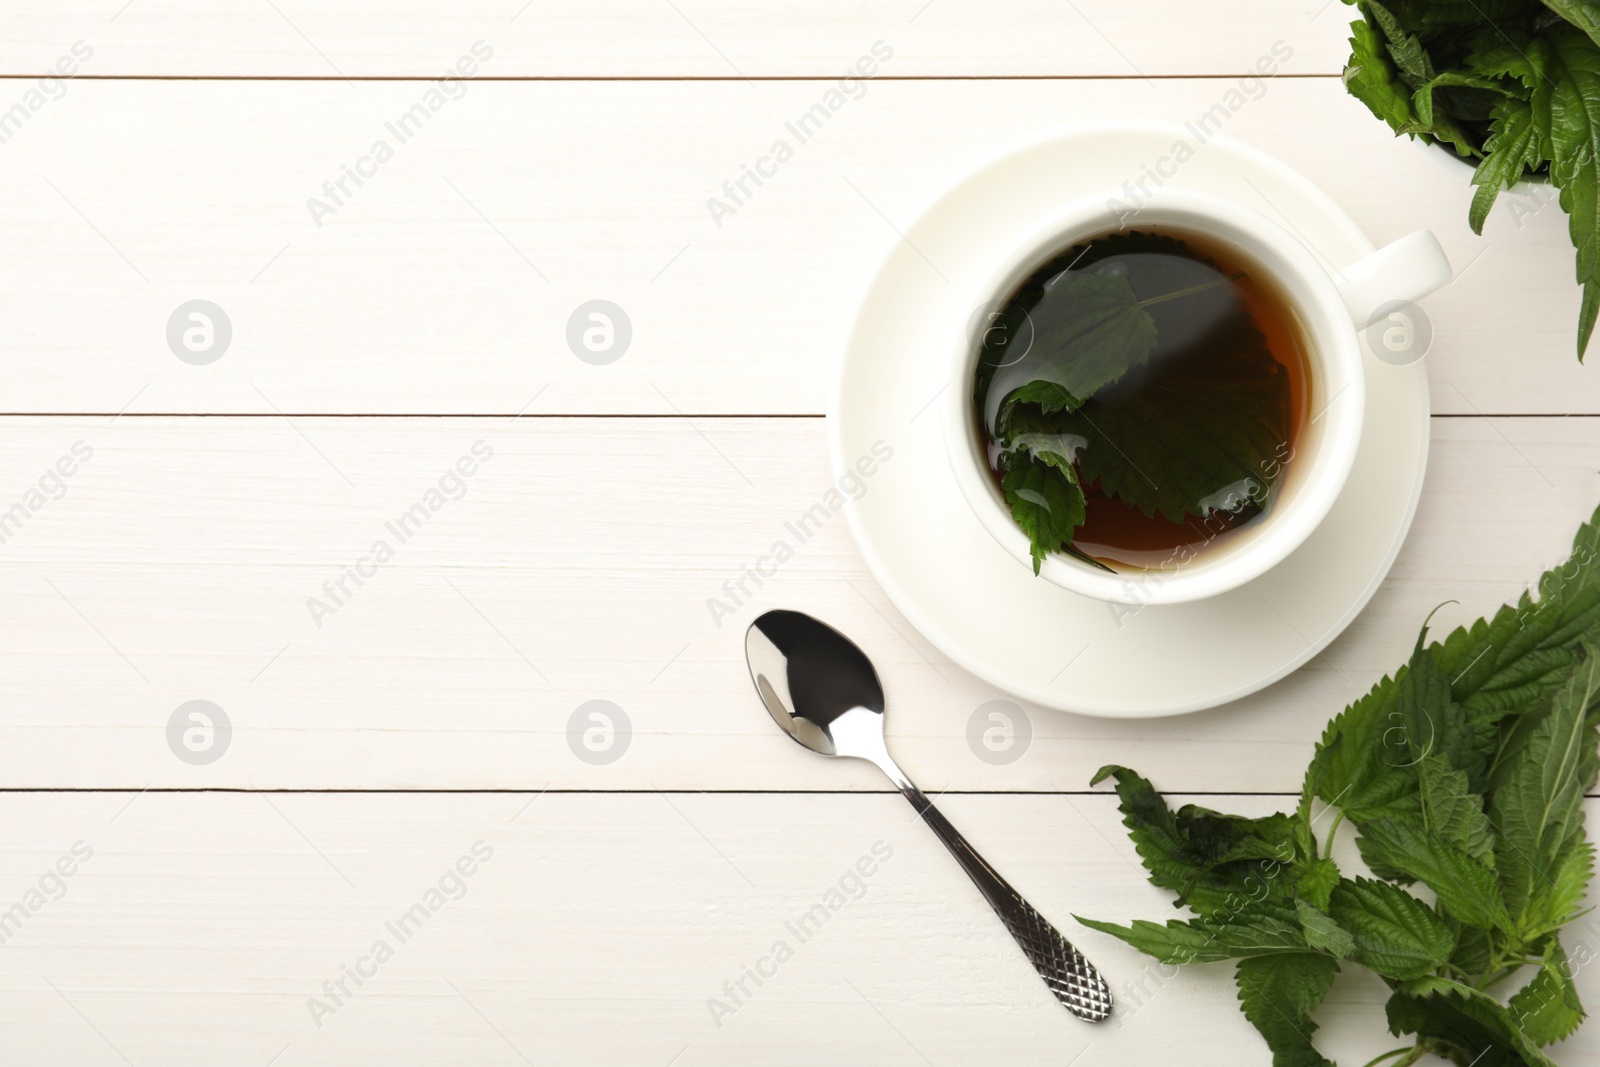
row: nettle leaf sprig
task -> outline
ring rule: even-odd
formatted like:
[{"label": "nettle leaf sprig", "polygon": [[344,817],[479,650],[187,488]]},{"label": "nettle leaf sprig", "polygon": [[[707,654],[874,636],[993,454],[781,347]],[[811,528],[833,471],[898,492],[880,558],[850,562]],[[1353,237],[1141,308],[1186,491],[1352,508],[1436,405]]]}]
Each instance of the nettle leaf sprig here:
[{"label": "nettle leaf sprig", "polygon": [[1590,0],[1350,0],[1364,18],[1352,24],[1351,55],[1343,75],[1347,90],[1399,134],[1420,136],[1451,148],[1462,157],[1476,162],[1469,222],[1478,234],[1498,194],[1526,177],[1547,177],[1556,186],[1576,253],[1576,278],[1583,288],[1576,349],[1582,359],[1600,311],[1600,6]]},{"label": "nettle leaf sprig", "polygon": [[[1577,917],[1592,876],[1594,851],[1585,831],[1582,803],[1600,771],[1600,515],[1599,510],[1576,536],[1571,560],[1540,578],[1538,593],[1431,644],[1425,628],[1408,662],[1331,721],[1315,750],[1296,811],[1255,818],[1225,815],[1189,804],[1173,812],[1148,781],[1124,767],[1103,767],[1093,781],[1115,778],[1123,819],[1153,884],[1174,892],[1196,918],[1126,925],[1079,919],[1164,962],[1178,964],[1236,960],[1239,1004],[1271,1048],[1275,1067],[1333,1067],[1313,1046],[1314,1012],[1343,968],[1366,968],[1388,983],[1388,1029],[1412,1041],[1376,1060],[1405,1067],[1431,1052],[1463,1067],[1552,1067],[1544,1048],[1570,1036],[1585,1017],[1572,975],[1588,958],[1569,959],[1560,932]],[[1359,854],[1371,876],[1341,870],[1331,857],[1333,838],[1346,823],[1356,832]]]}]

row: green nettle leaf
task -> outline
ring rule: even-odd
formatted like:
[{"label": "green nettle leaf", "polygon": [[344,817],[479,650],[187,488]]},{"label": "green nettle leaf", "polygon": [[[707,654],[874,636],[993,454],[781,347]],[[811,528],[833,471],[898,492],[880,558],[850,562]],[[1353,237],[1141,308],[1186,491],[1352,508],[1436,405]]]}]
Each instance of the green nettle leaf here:
[{"label": "green nettle leaf", "polygon": [[1352,54],[1342,74],[1343,83],[1348,92],[1362,102],[1378,118],[1384,121],[1398,134],[1414,128],[1416,121],[1408,88],[1397,80],[1394,68],[1389,62],[1386,49],[1375,30],[1366,22],[1359,21],[1351,24],[1352,36],[1350,40]]},{"label": "green nettle leaf", "polygon": [[1475,859],[1492,863],[1494,842],[1493,829],[1485,812],[1483,796],[1472,790],[1466,773],[1449,765],[1439,756],[1429,755],[1417,763],[1424,830],[1456,846]]},{"label": "green nettle leaf", "polygon": [[1001,446],[1008,450],[1022,450],[1038,461],[1061,468],[1076,484],[1077,474],[1074,464],[1077,452],[1086,442],[1082,437],[1059,431],[1059,420],[1051,417],[1046,410],[1030,402],[1011,406],[1004,415],[1004,432],[1001,438]]},{"label": "green nettle leaf", "polygon": [[1385,976],[1394,979],[1417,978],[1446,964],[1455,949],[1455,935],[1448,925],[1421,901],[1390,883],[1365,879],[1343,880],[1333,892],[1330,907],[1332,917],[1355,937],[1355,960]]},{"label": "green nettle leaf", "polygon": [[1032,333],[1025,352],[996,367],[986,389],[984,419],[991,431],[998,429],[1001,404],[1015,391],[1038,381],[1050,383],[1069,398],[1085,398],[1122,377],[1130,368],[1144,363],[1158,342],[1155,322],[1141,307],[1126,275],[1085,270],[1063,272],[1027,312],[1030,330],[1016,329],[1017,334]]},{"label": "green nettle leaf", "polygon": [[1411,824],[1384,819],[1362,826],[1358,845],[1363,858],[1375,872],[1392,871],[1391,878],[1402,881],[1419,881],[1434,891],[1441,909],[1450,917],[1484,930],[1495,929],[1510,932],[1512,924],[1500,894],[1498,879],[1492,867],[1454,845]]},{"label": "green nettle leaf", "polygon": [[1407,706],[1414,693],[1408,668],[1403,668],[1391,679],[1386,677],[1370,693],[1353,704],[1330,724],[1317,748],[1308,772],[1307,788],[1329,804],[1339,806],[1358,825],[1381,818],[1421,818],[1421,802],[1416,774],[1410,769],[1414,760],[1407,721],[1412,715]]},{"label": "green nettle leaf", "polygon": [[1358,951],[1357,942],[1352,934],[1340,926],[1330,915],[1301,899],[1295,903],[1296,912],[1306,943],[1309,947],[1342,959],[1356,958]]},{"label": "green nettle leaf", "polygon": [[1202,916],[1225,918],[1267,900],[1287,902],[1292,895],[1295,878],[1284,869],[1297,858],[1293,819],[1279,814],[1256,820],[1222,815],[1190,804],[1173,813],[1148,780],[1124,767],[1106,766],[1094,775],[1092,785],[1114,776],[1123,819],[1152,883],[1179,895],[1175,906],[1186,906]]},{"label": "green nettle leaf", "polygon": [[1036,380],[1013,390],[1002,403],[998,420],[998,437],[1004,441],[1023,431],[1021,426],[1054,427],[1053,423],[1042,423],[1040,416],[1064,410],[1071,410],[1081,406],[1083,400],[1072,395],[1055,382]]},{"label": "green nettle leaf", "polygon": [[1401,79],[1413,89],[1434,78],[1433,66],[1420,40],[1416,35],[1407,33],[1386,6],[1374,0],[1363,0],[1363,6],[1383,33],[1387,50]]},{"label": "green nettle leaf", "polygon": [[[1048,413],[1077,407],[1088,393],[1074,395],[1047,377],[1031,380],[1019,388],[990,389],[997,371],[1029,360],[1040,361],[1042,333],[1061,326],[1076,314],[1068,305],[1079,282],[1059,277],[1069,270],[1078,275],[1093,273],[1101,279],[1124,277],[1141,307],[1147,310],[1163,306],[1156,299],[1216,276],[1203,263],[1189,258],[1183,241],[1167,236],[1132,231],[1110,235],[1064,251],[1028,279],[999,312],[982,324],[981,351],[974,395],[986,411],[991,409],[984,399],[992,396],[1000,400],[1000,424],[1005,422],[1005,408],[1013,402],[1034,403]],[[1131,255],[1140,256],[1138,272],[1126,270]],[[1128,368],[1113,368],[1112,381]],[[1130,319],[1143,330],[1144,321],[1135,316]],[[986,425],[994,429],[994,420],[986,418]],[[1027,375],[1015,374],[1012,381]]]},{"label": "green nettle leaf", "polygon": [[[1525,594],[1515,607],[1502,607],[1490,621],[1480,620],[1469,629],[1457,629],[1438,646],[1441,667],[1452,676],[1452,691],[1480,726],[1490,726],[1554,693],[1581,655],[1580,641],[1600,639],[1600,590],[1593,581],[1600,569],[1592,566],[1596,547],[1579,543],[1565,569],[1577,570],[1577,577],[1566,581],[1554,570],[1541,579],[1542,598],[1535,603]],[[1579,537],[1594,532],[1594,526],[1585,526]]]},{"label": "green nettle leaf", "polygon": [[1496,857],[1503,892],[1512,915],[1522,920],[1525,932],[1566,919],[1565,915],[1550,915],[1550,893],[1556,874],[1570,852],[1583,840],[1583,795],[1595,782],[1600,763],[1596,754],[1597,734],[1586,713],[1600,688],[1600,649],[1586,644],[1588,656],[1573,671],[1567,684],[1553,697],[1518,750],[1510,754],[1493,798],[1493,815],[1497,834]]},{"label": "green nettle leaf", "polygon": [[1580,360],[1586,350],[1600,307],[1600,52],[1588,37],[1564,25],[1546,30],[1554,55],[1545,76],[1553,83],[1550,100],[1552,152],[1551,177],[1560,192],[1560,204],[1568,215],[1570,235],[1576,250],[1576,278],[1583,287],[1577,345]]},{"label": "green nettle leaf", "polygon": [[1274,955],[1240,960],[1236,976],[1242,1012],[1263,1036],[1273,1053],[1273,1067],[1334,1067],[1316,1051],[1311,1040],[1317,1027],[1309,1015],[1322,1002],[1339,968],[1336,960],[1319,954],[1303,953]]},{"label": "green nettle leaf", "polygon": [[1544,6],[1559,15],[1566,21],[1584,32],[1595,44],[1600,44],[1600,5],[1590,0],[1543,0]]},{"label": "green nettle leaf", "polygon": [[1535,901],[1530,918],[1533,929],[1552,929],[1565,924],[1578,916],[1580,907],[1588,891],[1594,868],[1594,848],[1586,837],[1579,837],[1556,859],[1550,882],[1543,886]]},{"label": "green nettle leaf", "polygon": [[1085,499],[1076,473],[1070,463],[1060,464],[1040,460],[1024,453],[1007,453],[1003,459],[1002,490],[1014,519],[1030,539],[1034,573],[1038,574],[1044,559],[1050,552],[1070,544],[1077,529],[1085,520]]},{"label": "green nettle leaf", "polygon": [[1273,915],[1248,910],[1230,921],[1216,922],[1205,920],[1172,920],[1162,924],[1139,919],[1126,926],[1075,917],[1084,925],[1116,937],[1142,952],[1164,962],[1177,964],[1214,962],[1290,953],[1306,953],[1308,946],[1298,927]]},{"label": "green nettle leaf", "polygon": [[1398,710],[1406,669],[1402,668],[1393,679],[1387,677],[1332,722],[1318,745],[1307,775],[1307,790],[1329,804],[1340,807],[1357,825],[1383,818],[1420,818],[1420,802],[1416,777],[1408,768],[1410,758]]},{"label": "green nettle leaf", "polygon": [[1475,90],[1502,96],[1506,91],[1498,82],[1475,75],[1448,71],[1430,78],[1416,89],[1413,95],[1413,106],[1420,132],[1424,132],[1438,140],[1450,143],[1461,157],[1481,156],[1473,137],[1455,121],[1449,108],[1436,107],[1436,93],[1441,96],[1453,90]]},{"label": "green nettle leaf", "polygon": [[1478,74],[1515,79],[1507,84],[1508,89],[1528,100],[1530,108],[1530,119],[1537,136],[1538,155],[1541,160],[1553,159],[1551,102],[1554,83],[1546,72],[1555,58],[1554,48],[1545,37],[1525,36],[1518,40],[1510,40],[1500,33],[1492,33],[1490,45],[1468,56],[1468,63]]},{"label": "green nettle leaf", "polygon": [[[1487,746],[1478,742],[1477,731],[1465,708],[1455,701],[1448,679],[1440,669],[1434,649],[1424,646],[1426,627],[1420,634],[1404,679],[1398,682],[1400,696],[1391,718],[1400,734],[1395,743],[1404,742],[1408,757],[1406,764],[1418,772],[1419,802],[1424,824],[1431,829],[1442,829],[1436,822],[1464,819],[1456,810],[1458,788],[1472,794],[1481,781],[1488,758]],[[1446,778],[1450,769],[1463,772],[1460,782]]]},{"label": "green nettle leaf", "polygon": [[1337,866],[1333,860],[1324,858],[1311,861],[1302,867],[1295,889],[1296,895],[1318,909],[1327,911],[1333,889],[1339,882],[1341,877]]},{"label": "green nettle leaf", "polygon": [[1474,232],[1480,234],[1491,207],[1501,191],[1509,188],[1526,174],[1537,169],[1543,161],[1538,128],[1535,124],[1532,106],[1529,101],[1509,94],[1496,104],[1491,122],[1491,132],[1485,143],[1484,156],[1473,173],[1472,182],[1476,189],[1469,213],[1469,223]]},{"label": "green nettle leaf", "polygon": [[1261,336],[1245,316],[1218,330],[1236,352],[1232,375],[1224,376],[1213,367],[1191,372],[1182,367],[1164,366],[1161,373],[1133,373],[1063,417],[1062,426],[1069,432],[1098,441],[1079,453],[1079,471],[1086,484],[1098,483],[1104,491],[1147,515],[1158,515],[1175,522],[1263,502],[1275,481],[1263,461],[1280,454],[1288,442],[1290,406],[1288,374],[1270,355]]},{"label": "green nettle leaf", "polygon": [[[1486,1063],[1534,1067],[1557,1067],[1519,1026],[1507,1008],[1483,992],[1453,980],[1430,976],[1401,984],[1386,1006],[1391,1031],[1397,1035],[1411,1033],[1428,1040],[1430,1049],[1462,1067]],[[1492,1060],[1485,1058],[1490,1051],[1501,1053]]]},{"label": "green nettle leaf", "polygon": [[1534,978],[1510,999],[1508,1006],[1510,1014],[1525,1034],[1540,1046],[1563,1040],[1576,1030],[1586,1016],[1573,981],[1572,969],[1558,939],[1552,937]]}]

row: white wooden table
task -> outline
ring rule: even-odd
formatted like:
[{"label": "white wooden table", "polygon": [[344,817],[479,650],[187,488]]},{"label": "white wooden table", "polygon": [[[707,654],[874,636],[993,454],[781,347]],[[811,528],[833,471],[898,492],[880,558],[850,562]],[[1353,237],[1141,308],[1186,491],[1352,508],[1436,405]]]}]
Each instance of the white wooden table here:
[{"label": "white wooden table", "polygon": [[[1165,790],[1245,813],[1286,806],[1324,721],[1403,658],[1429,608],[1446,627],[1491,610],[1557,559],[1600,497],[1600,372],[1573,359],[1576,290],[1562,212],[1531,196],[1500,206],[1481,239],[1467,230],[1465,170],[1436,151],[1395,139],[1340,87],[1349,8],[1322,0],[927,0],[742,4],[729,0],[344,0],[57,0],[0,4],[0,361],[0,513],[21,501],[26,519],[0,542],[0,595],[10,621],[0,649],[0,1062],[32,1065],[589,1064],[1267,1064],[1268,1054],[1236,1010],[1227,966],[1167,975],[1069,917],[1167,917],[1169,896],[1146,886],[1109,797],[1086,781],[1106,761],[1137,766]],[[1380,243],[1423,225],[1439,234],[1461,277],[1424,304],[1432,320],[1433,459],[1415,528],[1382,592],[1324,656],[1254,698],[1181,720],[1108,723],[1023,707],[1033,740],[1012,763],[980,761],[967,740],[974,709],[1002,696],[944,660],[887,604],[837,518],[719,627],[706,607],[828,484],[822,413],[829,365],[866,266],[950,174],[1015,138],[1082,118],[1193,119],[1237,87],[1247,95],[1225,128],[1318,180]],[[896,753],[975,843],[1110,975],[1123,1003],[1117,1022],[1091,1030],[1059,1009],[940,845],[869,769],[819,761],[779,735],[753,698],[741,656],[743,625],[777,605],[815,611],[855,636],[885,674]],[[719,225],[705,204],[876,45],[892,53],[815,137]],[[1384,1049],[1381,985],[1349,980],[1322,1011],[1328,1053],[1357,1064]],[[565,340],[569,315],[592,298],[624,308],[633,338],[609,366],[580,361]],[[233,335],[221,359],[194,366],[168,348],[168,316],[195,298],[223,308]],[[803,945],[786,928],[877,844],[893,856]],[[425,524],[335,600],[325,592],[464,458]],[[193,699],[220,706],[232,729],[191,761],[169,746],[168,719]],[[568,722],[590,700],[620,707],[605,763],[579,759]],[[1556,1050],[1563,1064],[1600,1064],[1600,1027]],[[1240,82],[1275,45],[1292,53],[1273,80]],[[471,75],[429,90],[477,46]],[[423,103],[404,143],[386,130]],[[1578,984],[1599,1005],[1600,980],[1586,968]]]}]

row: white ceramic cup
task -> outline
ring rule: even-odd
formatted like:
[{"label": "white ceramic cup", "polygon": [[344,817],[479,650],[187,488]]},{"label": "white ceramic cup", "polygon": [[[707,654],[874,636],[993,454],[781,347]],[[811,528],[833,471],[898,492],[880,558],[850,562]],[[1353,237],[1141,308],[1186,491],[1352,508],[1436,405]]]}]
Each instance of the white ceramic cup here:
[{"label": "white ceramic cup", "polygon": [[1429,231],[1416,231],[1356,262],[1332,269],[1324,267],[1300,239],[1264,215],[1229,199],[1191,191],[1163,190],[1132,212],[1117,209],[1115,193],[1081,200],[1044,219],[980,275],[984,280],[952,308],[955,341],[943,416],[947,453],[960,490],[982,525],[1022,565],[1032,568],[1029,540],[1016,523],[989,469],[984,432],[974,411],[973,391],[980,346],[965,312],[986,307],[998,310],[1027,278],[1057,254],[1085,241],[1115,232],[1146,228],[1198,235],[1271,281],[1297,319],[1310,364],[1309,417],[1279,484],[1274,504],[1262,519],[1198,551],[1192,559],[1155,568],[1123,568],[1113,575],[1058,552],[1044,559],[1039,578],[1094,599],[1123,604],[1172,604],[1212,597],[1247,584],[1287,558],[1325,518],[1343,487],[1360,446],[1365,405],[1365,374],[1359,333],[1386,305],[1419,298],[1451,281],[1451,268],[1435,236]]}]

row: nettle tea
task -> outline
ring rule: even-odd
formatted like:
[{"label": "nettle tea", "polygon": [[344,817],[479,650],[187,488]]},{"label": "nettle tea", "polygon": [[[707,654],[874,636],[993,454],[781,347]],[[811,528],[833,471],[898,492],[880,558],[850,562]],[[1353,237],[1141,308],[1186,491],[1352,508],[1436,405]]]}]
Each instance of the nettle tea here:
[{"label": "nettle tea", "polygon": [[1121,232],[1082,243],[1054,257],[1028,277],[982,325],[974,401],[994,474],[1015,520],[1031,540],[1035,574],[1048,554],[1060,551],[1109,570],[1172,567],[1226,543],[1270,513],[1279,494],[1310,404],[1309,360],[1299,321],[1270,279],[1201,236],[1170,232]]}]

